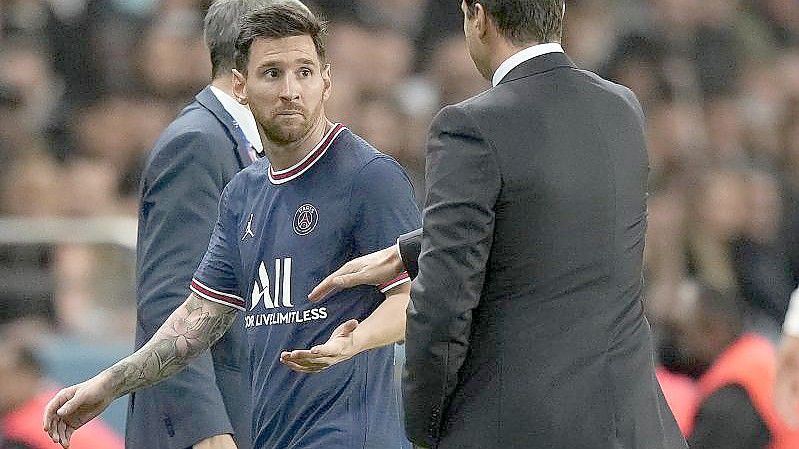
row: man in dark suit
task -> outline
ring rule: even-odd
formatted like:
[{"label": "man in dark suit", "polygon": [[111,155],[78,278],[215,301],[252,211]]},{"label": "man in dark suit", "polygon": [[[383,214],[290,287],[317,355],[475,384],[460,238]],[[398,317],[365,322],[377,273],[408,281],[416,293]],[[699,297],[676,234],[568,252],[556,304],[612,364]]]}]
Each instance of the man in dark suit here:
[{"label": "man in dark suit", "polygon": [[[212,83],[198,94],[161,135],[150,155],[143,176],[139,217],[137,260],[137,350],[148,341],[168,317],[186,298],[193,273],[205,252],[217,214],[217,207],[222,190],[232,177],[254,159],[256,150],[262,147],[254,119],[249,111],[232,97],[232,69],[234,65],[234,43],[239,31],[238,21],[248,9],[259,3],[255,0],[217,0],[210,6],[205,19],[205,36],[212,60]],[[210,350],[180,373],[151,388],[131,394],[126,433],[126,447],[130,449],[250,448],[251,438],[247,363],[243,327],[237,324]]]},{"label": "man in dark suit", "polygon": [[[428,144],[423,231],[400,239],[401,259],[414,279],[406,332],[406,365],[403,381],[406,432],[417,445],[444,449],[459,448],[677,449],[687,447],[655,378],[651,333],[642,309],[642,264],[646,219],[646,185],[648,169],[642,109],[631,90],[576,68],[560,47],[564,0],[466,0],[462,3],[466,40],[476,67],[495,87],[480,95],[441,111],[432,124]],[[352,262],[322,283],[311,295],[315,300],[330,289],[360,283],[378,283],[395,275],[401,264],[395,247]]]}]

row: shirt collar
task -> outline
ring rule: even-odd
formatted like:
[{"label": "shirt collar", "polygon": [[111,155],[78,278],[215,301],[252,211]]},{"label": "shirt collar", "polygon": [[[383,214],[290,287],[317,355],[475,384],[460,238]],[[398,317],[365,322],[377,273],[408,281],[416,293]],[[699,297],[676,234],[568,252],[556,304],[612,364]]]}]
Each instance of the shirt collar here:
[{"label": "shirt collar", "polygon": [[236,125],[238,125],[244,134],[245,137],[258,153],[263,153],[263,146],[254,117],[249,108],[237,102],[234,98],[215,86],[210,86],[211,90],[227,112],[231,115]]},{"label": "shirt collar", "polygon": [[497,86],[513,69],[528,60],[545,54],[558,52],[565,53],[560,43],[545,43],[535,45],[524,49],[516,53],[503,62],[494,73],[492,80],[493,86]]},{"label": "shirt collar", "polygon": [[280,170],[274,170],[273,166],[270,164],[268,168],[268,177],[271,183],[277,185],[283,184],[299,177],[313,166],[318,161],[322,158],[335,140],[346,128],[342,124],[337,123],[328,131],[322,139],[302,160],[290,167]]}]

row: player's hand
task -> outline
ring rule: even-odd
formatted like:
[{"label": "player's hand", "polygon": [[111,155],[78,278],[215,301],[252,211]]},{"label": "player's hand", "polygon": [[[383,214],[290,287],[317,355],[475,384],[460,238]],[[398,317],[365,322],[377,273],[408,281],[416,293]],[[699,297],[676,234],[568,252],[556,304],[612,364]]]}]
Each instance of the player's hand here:
[{"label": "player's hand", "polygon": [[216,435],[203,440],[193,445],[193,449],[237,449],[235,442],[230,434],[224,434],[220,435]]},{"label": "player's hand", "polygon": [[785,335],[781,344],[778,355],[778,361],[774,395],[775,404],[778,411],[781,416],[787,423],[793,427],[799,427],[799,337],[789,336]]},{"label": "player's hand", "polygon": [[62,389],[49,402],[44,409],[43,423],[44,431],[48,433],[53,441],[65,448],[69,447],[71,436],[76,430],[100,414],[115,398],[112,393],[99,376],[82,383]]},{"label": "player's hand", "polygon": [[329,367],[352,357],[357,353],[354,340],[353,333],[359,324],[357,320],[349,320],[336,328],[327,342],[321,345],[315,346],[308,350],[285,351],[281,353],[280,361],[294,371],[305,373],[317,373]]},{"label": "player's hand", "polygon": [[331,294],[338,291],[360,285],[378,285],[392,280],[404,270],[397,245],[393,246],[352,260],[330,275],[314,288],[308,297],[313,302],[319,301]]}]

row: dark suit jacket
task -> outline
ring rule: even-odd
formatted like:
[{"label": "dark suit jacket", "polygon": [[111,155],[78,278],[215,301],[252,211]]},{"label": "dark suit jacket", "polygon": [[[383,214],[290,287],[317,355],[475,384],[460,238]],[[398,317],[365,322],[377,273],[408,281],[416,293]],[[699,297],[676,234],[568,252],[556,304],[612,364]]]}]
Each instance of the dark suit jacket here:
[{"label": "dark suit jacket", "polygon": [[[137,283],[138,311],[136,347],[140,347],[149,340],[166,319],[187,297],[192,276],[206,250],[217,215],[219,198],[224,187],[235,174],[250,163],[248,142],[210,89],[206,87],[179,115],[160,137],[150,155],[143,175],[139,216],[137,259]],[[248,449],[251,444],[251,427],[249,373],[243,327],[240,318],[218,343],[184,370],[159,384],[131,395],[127,424],[126,447],[130,449],[184,449],[207,437],[232,432],[240,449]]]},{"label": "dark suit jacket", "polygon": [[[429,136],[427,160],[427,194],[419,261],[408,313],[403,393],[407,432],[412,441],[425,446],[452,449],[678,449],[686,446],[655,378],[652,339],[642,306],[642,257],[646,224],[646,185],[648,170],[642,110],[632,91],[576,68],[563,53],[554,53],[531,59],[512,70],[498,86],[460,104],[444,108],[434,120]],[[411,255],[404,241],[406,260]]]}]

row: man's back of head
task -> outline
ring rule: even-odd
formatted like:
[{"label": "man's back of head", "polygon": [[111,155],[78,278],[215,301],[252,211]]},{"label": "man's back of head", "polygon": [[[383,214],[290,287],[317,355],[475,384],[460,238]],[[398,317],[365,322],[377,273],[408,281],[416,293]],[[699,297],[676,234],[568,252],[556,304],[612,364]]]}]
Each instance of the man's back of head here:
[{"label": "man's back of head", "polygon": [[565,0],[464,0],[468,14],[474,14],[476,5],[480,4],[491,18],[500,33],[513,45],[521,47],[539,43],[560,42],[562,34]]}]

